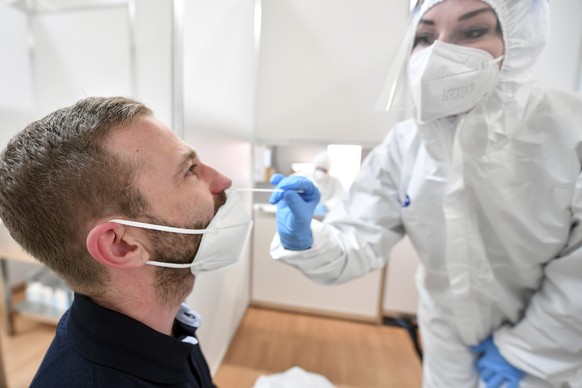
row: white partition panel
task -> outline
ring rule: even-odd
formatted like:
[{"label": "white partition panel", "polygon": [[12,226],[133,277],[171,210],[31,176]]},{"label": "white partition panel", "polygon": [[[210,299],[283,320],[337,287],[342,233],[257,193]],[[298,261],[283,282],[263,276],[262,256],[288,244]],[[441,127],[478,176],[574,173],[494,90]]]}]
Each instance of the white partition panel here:
[{"label": "white partition panel", "polygon": [[89,96],[131,95],[129,26],[126,6],[107,9],[91,9],[50,13],[40,13],[33,16],[34,53],[35,87],[37,94],[39,114],[44,115],[54,110],[73,103],[82,98]]},{"label": "white partition panel", "polygon": [[224,132],[236,137],[249,139],[253,138],[255,113],[255,92],[257,59],[254,35],[254,20],[255,0],[191,0],[185,2],[184,27],[184,112],[185,126],[189,126],[194,131]]},{"label": "white partition panel", "polygon": [[409,0],[388,1],[384,0],[277,0],[263,2],[263,23],[257,101],[257,137],[267,142],[305,141],[352,142],[362,143],[380,141],[399,117],[374,111],[386,76],[397,49],[400,45],[406,25],[409,6]]},{"label": "white partition panel", "polygon": [[135,88],[135,98],[152,109],[157,117],[171,127],[172,122],[172,53],[171,49],[172,33],[172,1],[146,0],[135,0],[135,71],[134,78],[136,83]]}]

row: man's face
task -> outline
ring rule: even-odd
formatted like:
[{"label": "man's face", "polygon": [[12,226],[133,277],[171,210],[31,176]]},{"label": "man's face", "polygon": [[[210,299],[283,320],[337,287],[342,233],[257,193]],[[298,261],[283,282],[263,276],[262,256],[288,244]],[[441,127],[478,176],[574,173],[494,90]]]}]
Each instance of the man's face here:
[{"label": "man's face", "polygon": [[[150,205],[148,213],[141,221],[170,226],[197,229],[204,229],[209,223],[226,199],[224,191],[231,186],[231,180],[207,165],[201,162],[194,150],[165,125],[153,117],[146,116],[119,130],[114,131],[104,146],[126,161],[137,166],[137,187]],[[190,262],[197,251],[202,235],[176,235],[172,233],[147,231],[151,237],[150,260],[178,262]],[[186,278],[192,278],[189,268],[181,270],[157,268],[158,275],[157,284],[165,298],[180,291],[175,287],[183,287]]]},{"label": "man's face", "polygon": [[504,53],[504,44],[502,35],[498,28],[499,24],[496,13],[488,4],[479,0],[445,0],[428,10],[421,18],[418,25],[415,37],[413,52],[420,50],[433,44],[436,39],[448,43],[481,49],[488,52],[496,59]]},{"label": "man's face", "polygon": [[146,116],[139,119],[132,124],[121,130],[113,132],[105,146],[126,160],[130,160],[137,164],[137,187],[142,193],[150,205],[150,216],[163,219],[171,226],[186,227],[193,224],[208,224],[221,204],[216,202],[223,196],[224,190],[231,186],[231,180],[200,161],[195,151],[166,126],[154,117]]}]

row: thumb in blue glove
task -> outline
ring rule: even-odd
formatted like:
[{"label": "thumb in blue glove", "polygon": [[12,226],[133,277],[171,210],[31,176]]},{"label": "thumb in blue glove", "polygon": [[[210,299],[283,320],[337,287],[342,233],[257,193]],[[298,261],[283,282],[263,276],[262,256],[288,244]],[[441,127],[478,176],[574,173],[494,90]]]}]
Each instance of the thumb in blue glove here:
[{"label": "thumb in blue glove", "polygon": [[523,378],[524,373],[518,369],[514,367],[502,356],[494,342],[492,337],[490,336],[477,345],[471,347],[471,350],[479,355],[477,362],[477,367],[479,371],[480,377],[486,384],[486,388],[497,388],[507,384],[505,387],[510,388],[518,388],[520,380]]},{"label": "thumb in blue glove", "polygon": [[300,250],[309,249],[313,243],[313,238],[310,226],[314,211],[320,200],[320,195],[319,191],[309,179],[299,176],[293,176],[285,177],[280,174],[274,174],[271,178],[271,183],[276,185],[276,189],[283,190],[274,192],[270,198],[270,204],[277,204],[277,228],[282,246],[286,249],[293,250]]}]

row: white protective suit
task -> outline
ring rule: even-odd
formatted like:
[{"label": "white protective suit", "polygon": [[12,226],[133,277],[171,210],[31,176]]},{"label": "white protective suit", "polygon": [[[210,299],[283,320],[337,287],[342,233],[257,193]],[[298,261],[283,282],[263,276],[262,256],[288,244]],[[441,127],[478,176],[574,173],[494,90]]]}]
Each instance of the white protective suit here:
[{"label": "white protective suit", "polygon": [[[474,354],[468,349],[493,333],[495,343],[508,362],[526,373],[519,387],[582,387],[582,101],[578,95],[541,89],[531,81],[532,69],[549,36],[549,3],[545,0],[482,0],[496,11],[503,32],[505,55],[496,88],[468,113],[423,124],[407,121],[397,124],[366,159],[345,200],[329,214],[323,223],[312,222],[314,241],[312,248],[302,251],[288,251],[281,247],[276,235],[271,248],[272,256],[298,268],[315,281],[326,284],[346,281],[382,267],[388,260],[389,252],[405,233],[409,236],[422,261],[416,277],[420,295],[419,319],[424,350],[424,387],[478,387],[479,379]],[[420,15],[439,1],[426,0]]]}]

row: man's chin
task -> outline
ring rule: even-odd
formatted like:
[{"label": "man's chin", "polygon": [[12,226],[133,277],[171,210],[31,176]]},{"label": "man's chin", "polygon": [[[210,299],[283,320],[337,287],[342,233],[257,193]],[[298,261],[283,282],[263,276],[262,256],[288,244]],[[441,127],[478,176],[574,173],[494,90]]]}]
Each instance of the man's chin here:
[{"label": "man's chin", "polygon": [[195,277],[189,268],[181,270],[160,268],[160,270],[171,270],[171,273],[163,272],[158,275],[156,287],[156,293],[161,302],[168,304],[179,304],[189,296],[193,289],[195,281]]}]

